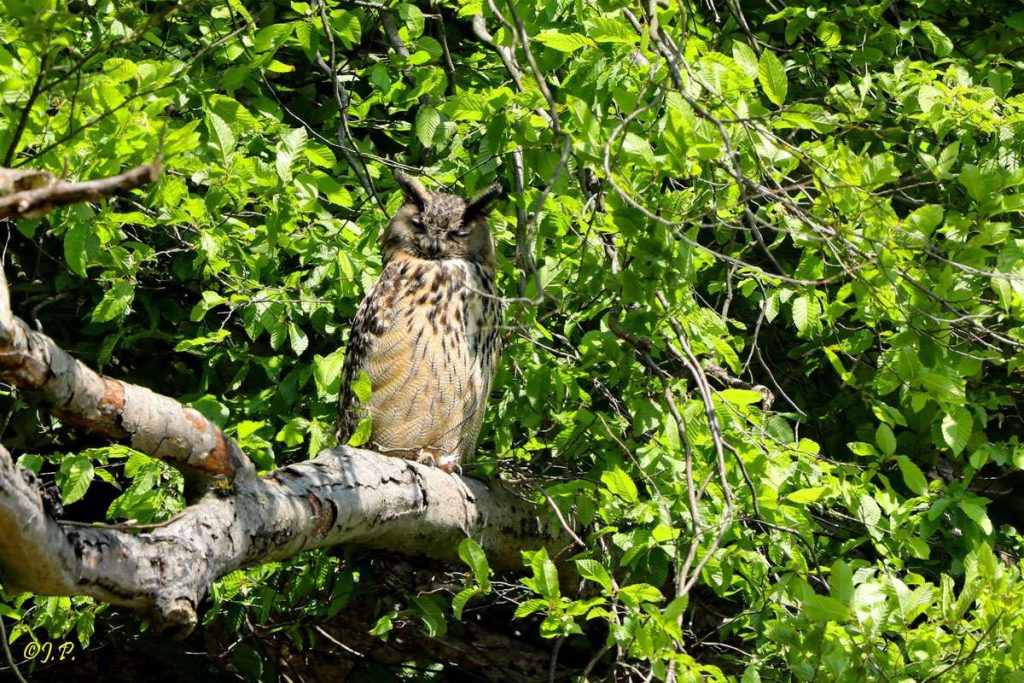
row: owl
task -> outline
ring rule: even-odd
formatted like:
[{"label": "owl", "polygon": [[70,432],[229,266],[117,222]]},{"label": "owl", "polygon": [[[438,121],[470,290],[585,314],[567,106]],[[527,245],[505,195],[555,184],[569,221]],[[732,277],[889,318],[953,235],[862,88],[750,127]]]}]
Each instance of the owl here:
[{"label": "owl", "polygon": [[[492,185],[468,201],[459,196],[427,190],[421,182],[398,171],[394,174],[405,200],[380,237],[383,271],[357,310],[347,348],[339,399],[338,441],[345,444],[362,419],[369,417],[372,427],[368,447],[382,453],[433,464],[450,473],[473,455],[500,351],[499,325],[503,308],[495,290],[495,247],[486,218],[489,204],[503,192],[499,184]],[[352,384],[363,372],[370,379],[371,391],[365,404],[355,395]]]}]

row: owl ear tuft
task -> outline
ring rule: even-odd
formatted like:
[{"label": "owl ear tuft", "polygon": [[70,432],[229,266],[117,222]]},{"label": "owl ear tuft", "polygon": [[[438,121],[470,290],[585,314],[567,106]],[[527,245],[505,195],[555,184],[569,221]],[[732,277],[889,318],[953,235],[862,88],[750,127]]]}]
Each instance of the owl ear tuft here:
[{"label": "owl ear tuft", "polygon": [[469,220],[484,215],[492,201],[504,195],[504,189],[500,183],[495,182],[474,196],[467,204],[464,214],[464,220]]},{"label": "owl ear tuft", "polygon": [[394,176],[407,201],[414,204],[422,210],[425,206],[429,198],[429,192],[421,182],[399,170],[394,170]]}]

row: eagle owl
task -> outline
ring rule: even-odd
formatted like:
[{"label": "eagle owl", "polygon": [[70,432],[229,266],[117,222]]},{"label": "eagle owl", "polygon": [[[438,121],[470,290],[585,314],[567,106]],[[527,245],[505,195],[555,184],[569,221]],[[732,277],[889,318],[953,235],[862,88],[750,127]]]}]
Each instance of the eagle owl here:
[{"label": "eagle owl", "polygon": [[[458,196],[428,191],[421,182],[398,171],[394,175],[406,199],[380,237],[384,270],[357,310],[347,349],[339,398],[339,442],[345,444],[361,420],[369,416],[372,426],[369,447],[382,453],[433,464],[449,472],[473,455],[500,350],[499,329],[502,308],[495,289],[495,248],[486,217],[489,204],[502,192],[499,184],[492,185],[468,201]],[[363,371],[369,378],[372,392],[364,405],[355,394],[352,384]]]}]

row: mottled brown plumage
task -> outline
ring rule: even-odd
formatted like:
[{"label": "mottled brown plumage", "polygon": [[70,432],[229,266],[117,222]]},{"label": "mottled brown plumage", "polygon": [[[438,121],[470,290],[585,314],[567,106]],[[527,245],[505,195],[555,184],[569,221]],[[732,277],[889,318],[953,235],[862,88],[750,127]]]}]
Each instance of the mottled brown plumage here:
[{"label": "mottled brown plumage", "polygon": [[[372,420],[372,434],[368,446],[383,453],[434,463],[448,471],[472,457],[500,350],[499,329],[501,307],[494,284],[495,259],[493,241],[486,220],[487,206],[501,191],[495,184],[468,202],[455,195],[427,191],[420,182],[401,173],[395,174],[406,200],[380,237],[384,266],[380,277],[358,308],[348,344],[339,401],[339,441],[345,444],[364,416]],[[352,391],[352,383],[362,370],[370,378],[372,392],[364,406]]]}]

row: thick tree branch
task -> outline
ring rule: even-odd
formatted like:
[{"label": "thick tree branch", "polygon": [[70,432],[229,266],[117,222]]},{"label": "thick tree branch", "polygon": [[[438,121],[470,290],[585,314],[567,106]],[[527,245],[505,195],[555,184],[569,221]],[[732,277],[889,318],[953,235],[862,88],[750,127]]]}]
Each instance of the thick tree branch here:
[{"label": "thick tree branch", "polygon": [[409,555],[423,555],[445,561],[456,561],[459,539],[470,536],[484,548],[494,569],[520,567],[520,551],[545,546],[555,555],[568,545],[559,524],[538,519],[537,509],[512,494],[411,461],[350,448],[325,451],[315,459],[286,467],[260,478],[249,470],[236,477],[232,490],[213,490],[166,524],[139,535],[108,527],[81,527],[63,524],[49,514],[30,473],[16,467],[5,449],[0,448],[0,571],[5,585],[47,595],[88,595],[107,602],[133,607],[149,615],[159,626],[187,633],[197,624],[196,607],[214,580],[240,567],[290,557],[304,550],[353,542]]},{"label": "thick tree branch", "polygon": [[100,375],[59,348],[55,342],[43,333],[34,330],[11,313],[6,277],[0,269],[0,379],[41,398],[50,412],[68,424],[116,441],[127,443],[136,450],[169,463],[188,475],[203,478],[214,476],[232,477],[240,470],[253,468],[248,459],[220,429],[195,410],[145,388]]}]

